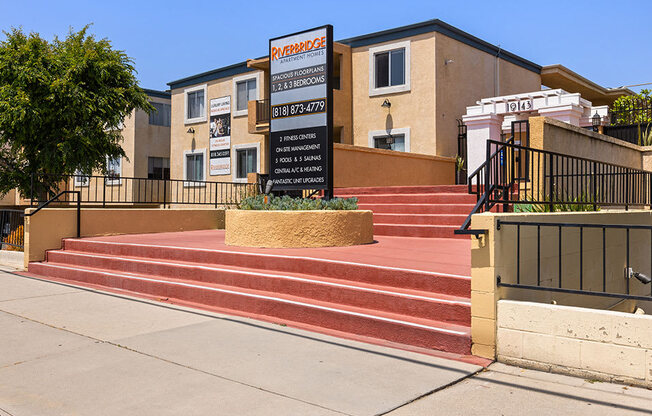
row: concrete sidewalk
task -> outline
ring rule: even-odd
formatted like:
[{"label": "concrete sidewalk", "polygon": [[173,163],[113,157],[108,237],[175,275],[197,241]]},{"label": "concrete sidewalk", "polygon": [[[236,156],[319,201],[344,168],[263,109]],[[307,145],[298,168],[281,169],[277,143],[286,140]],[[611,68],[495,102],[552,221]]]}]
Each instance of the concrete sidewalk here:
[{"label": "concrete sidewalk", "polygon": [[331,415],[339,414],[371,415],[384,413],[480,370],[479,366],[345,340],[244,318],[237,318],[53,283],[0,272],[0,410],[12,415]]},{"label": "concrete sidewalk", "polygon": [[48,282],[0,272],[0,415],[333,415],[337,414],[358,415],[450,415],[647,414],[652,408],[652,391],[600,383],[495,364],[474,376],[481,368],[473,365],[340,339],[243,318],[237,318]]}]

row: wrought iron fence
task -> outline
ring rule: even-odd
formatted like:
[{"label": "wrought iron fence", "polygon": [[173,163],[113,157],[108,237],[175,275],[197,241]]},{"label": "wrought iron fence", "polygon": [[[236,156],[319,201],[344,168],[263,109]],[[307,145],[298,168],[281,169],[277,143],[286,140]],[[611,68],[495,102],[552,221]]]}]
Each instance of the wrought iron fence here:
[{"label": "wrought iron fence", "polygon": [[[46,190],[41,181],[35,178],[30,198],[32,205],[40,204],[46,201],[56,194],[62,191],[79,191],[81,203],[85,205],[105,206],[110,205],[161,205],[165,207],[171,205],[211,205],[215,207],[229,207],[237,205],[245,197],[259,192],[257,184],[234,182],[216,182],[191,180],[134,178],[136,177],[65,175],[60,182]],[[62,203],[71,202],[64,199]]]},{"label": "wrought iron fence", "polygon": [[641,99],[639,100],[627,101],[615,103],[610,110],[610,126],[603,126],[603,133],[612,137],[635,144],[642,145],[652,145],[652,99]]},{"label": "wrought iron fence", "polygon": [[[498,286],[534,290],[652,301],[652,285],[649,280],[652,275],[652,226],[643,225],[588,224],[512,221],[497,220],[497,232],[507,225],[515,231],[515,270],[508,273],[516,279],[508,279],[504,276],[499,277]],[[548,247],[545,259],[544,272],[542,272],[542,247]],[[563,251],[562,248],[577,241],[577,249]],[[632,245],[632,236],[636,232],[639,241],[644,240],[642,244]],[[637,262],[632,257],[632,250],[637,250]],[[622,250],[621,238],[625,237],[625,250]],[[608,243],[610,237],[616,240],[615,244]],[[534,233],[536,232],[536,243],[532,244]],[[533,231],[524,236],[528,229]],[[536,251],[536,257],[529,251]],[[590,260],[584,257],[590,253]],[[542,239],[546,240],[546,244],[542,245]]]},{"label": "wrought iron fence", "polygon": [[538,212],[543,211],[594,210],[599,206],[618,206],[626,208],[633,206],[652,206],[652,173],[646,171],[554,152],[531,148],[516,144],[511,139],[506,142],[488,140],[486,150],[486,161],[469,176],[468,192],[476,195],[476,205],[458,233],[467,233],[480,234],[484,231],[468,230],[473,213],[492,210],[498,204],[497,209],[504,211]]},{"label": "wrought iron fence", "polygon": [[3,209],[0,212],[0,248],[4,250],[22,250],[24,246],[24,227],[23,210]]}]

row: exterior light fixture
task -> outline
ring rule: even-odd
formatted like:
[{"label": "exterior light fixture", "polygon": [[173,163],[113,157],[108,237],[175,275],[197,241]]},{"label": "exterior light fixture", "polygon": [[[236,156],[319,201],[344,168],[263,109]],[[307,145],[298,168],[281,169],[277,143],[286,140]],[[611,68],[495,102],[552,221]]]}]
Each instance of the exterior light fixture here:
[{"label": "exterior light fixture", "polygon": [[390,145],[394,143],[394,139],[392,135],[388,135],[388,137],[386,138],[386,142],[389,146]]},{"label": "exterior light fixture", "polygon": [[594,115],[592,117],[592,122],[593,130],[597,132],[599,127],[601,123],[601,118],[597,111],[596,111]]},{"label": "exterior light fixture", "polygon": [[391,103],[387,97],[381,105],[381,107],[386,108],[391,108]]},{"label": "exterior light fixture", "polygon": [[444,64],[447,65],[455,62],[454,61],[453,59],[452,59],[445,59]]},{"label": "exterior light fixture", "polygon": [[187,133],[192,134],[196,133],[195,132],[194,128],[192,127],[190,127],[187,131]]}]

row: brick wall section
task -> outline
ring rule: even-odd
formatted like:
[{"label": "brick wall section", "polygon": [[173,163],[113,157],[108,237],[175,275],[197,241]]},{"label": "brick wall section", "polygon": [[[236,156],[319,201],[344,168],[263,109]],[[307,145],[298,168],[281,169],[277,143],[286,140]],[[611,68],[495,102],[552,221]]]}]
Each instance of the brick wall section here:
[{"label": "brick wall section", "polygon": [[497,309],[497,359],[509,364],[549,371],[565,373],[589,379],[621,382],[652,387],[652,316],[610,311],[518,301],[500,300]]}]

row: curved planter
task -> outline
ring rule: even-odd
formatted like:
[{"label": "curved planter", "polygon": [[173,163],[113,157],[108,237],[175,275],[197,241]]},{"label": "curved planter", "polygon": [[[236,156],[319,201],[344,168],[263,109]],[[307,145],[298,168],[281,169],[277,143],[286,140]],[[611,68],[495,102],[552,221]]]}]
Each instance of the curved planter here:
[{"label": "curved planter", "polygon": [[371,211],[355,210],[268,211],[258,210],[227,210],[225,220],[225,243],[228,245],[258,247],[283,247],[287,248],[310,247],[343,246],[373,243],[373,220]]}]

